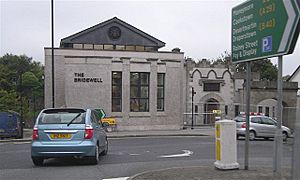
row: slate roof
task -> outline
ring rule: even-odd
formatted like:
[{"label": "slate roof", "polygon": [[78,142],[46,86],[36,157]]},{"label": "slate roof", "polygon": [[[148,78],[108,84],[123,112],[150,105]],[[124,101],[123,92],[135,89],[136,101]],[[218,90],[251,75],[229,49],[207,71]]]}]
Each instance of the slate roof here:
[{"label": "slate roof", "polygon": [[[110,45],[127,45],[144,46],[155,47],[158,49],[165,46],[165,43],[146,33],[123,21],[115,17],[103,22],[84,30],[62,39],[61,42],[61,46],[64,44],[96,44],[103,45],[101,44]],[[112,27],[116,27],[120,29],[120,34],[119,38],[112,38],[109,34],[109,29]]]}]

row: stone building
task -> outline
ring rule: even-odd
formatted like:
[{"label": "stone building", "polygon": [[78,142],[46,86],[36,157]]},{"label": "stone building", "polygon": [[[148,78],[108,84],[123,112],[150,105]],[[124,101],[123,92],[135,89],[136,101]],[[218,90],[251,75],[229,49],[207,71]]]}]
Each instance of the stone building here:
[{"label": "stone building", "polygon": [[[214,124],[215,120],[215,115],[213,114],[213,110],[221,110],[221,118],[230,117],[234,117],[234,84],[233,73],[231,69],[223,65],[218,64],[212,65],[208,60],[203,60],[197,63],[189,59],[186,62],[186,73],[188,74],[187,79],[188,84],[187,85],[189,93],[187,99],[191,99],[192,93],[192,89],[193,87],[195,92],[194,97],[194,111],[196,114],[194,121],[195,125]],[[187,109],[191,110],[191,102],[186,104]],[[189,117],[186,121],[191,121]],[[191,124],[191,122],[186,122],[187,124]]]},{"label": "stone building", "polygon": [[[187,58],[185,65],[187,82],[186,109],[185,124],[190,125],[214,125],[215,120],[219,118],[224,119],[231,119],[246,111],[246,96],[245,77],[245,73],[236,73],[232,65],[225,65],[222,63],[212,63],[204,59],[197,63]],[[250,100],[250,112],[260,113],[276,119],[277,105],[277,82],[261,81],[259,73],[252,72]],[[283,124],[293,128],[296,115],[296,110],[297,102],[296,97],[297,89],[297,83],[289,82],[283,82]],[[195,92],[193,99],[194,110],[195,114],[193,124],[191,114],[192,105],[192,87]]]},{"label": "stone building", "polygon": [[[72,35],[61,40],[60,48],[54,48],[54,69],[55,107],[80,107],[103,108],[107,115],[116,117],[119,130],[136,130],[159,129],[178,129],[182,128],[184,107],[180,102],[184,102],[185,98],[182,84],[185,84],[184,72],[184,55],[178,48],[171,52],[158,51],[165,43],[115,17],[92,27]],[[52,83],[51,48],[45,48],[45,107],[52,107]]]}]

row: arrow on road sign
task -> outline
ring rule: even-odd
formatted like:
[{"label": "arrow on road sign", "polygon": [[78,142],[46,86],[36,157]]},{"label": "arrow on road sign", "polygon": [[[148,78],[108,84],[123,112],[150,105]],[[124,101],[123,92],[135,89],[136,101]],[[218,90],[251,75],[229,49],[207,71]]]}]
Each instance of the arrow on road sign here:
[{"label": "arrow on road sign", "polygon": [[[295,8],[298,8],[294,10],[293,6],[292,1],[288,1],[284,0],[283,2],[288,16],[288,20],[286,25],[285,28],[278,51],[281,52],[285,51],[286,48],[288,44],[289,37],[294,35],[295,28],[298,26],[294,26],[294,24],[299,21],[299,6],[295,6]],[[296,14],[297,12],[298,14]],[[294,30],[293,28],[294,27]]]}]

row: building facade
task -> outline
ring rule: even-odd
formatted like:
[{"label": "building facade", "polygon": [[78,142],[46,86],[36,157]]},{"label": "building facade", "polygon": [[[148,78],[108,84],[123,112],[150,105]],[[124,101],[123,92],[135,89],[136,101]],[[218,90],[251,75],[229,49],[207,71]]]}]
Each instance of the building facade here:
[{"label": "building facade", "polygon": [[[237,73],[232,65],[221,63],[212,63],[206,60],[205,59],[197,63],[187,58],[185,65],[187,83],[186,110],[184,124],[189,125],[214,125],[215,121],[219,119],[232,119],[236,116],[246,112],[246,100],[245,73]],[[260,80],[260,74],[258,73],[252,72],[250,99],[250,111],[254,113],[260,113],[273,118],[276,119],[277,113],[277,82],[264,81]],[[296,82],[283,82],[283,124],[289,127],[293,128],[295,122],[297,101],[296,96],[298,88]],[[193,122],[191,116],[192,106],[193,104],[194,117]],[[192,98],[192,87],[194,90],[194,95]]]},{"label": "building facade", "polygon": [[[59,48],[54,48],[54,90],[55,107],[80,107],[103,108],[107,115],[115,117],[117,121],[118,130],[136,130],[159,129],[178,129],[182,127],[184,107],[179,102],[184,102],[184,94],[182,86],[185,80],[183,75],[184,65],[184,56],[177,48],[172,52],[161,52],[157,50],[166,44],[115,17],[109,20],[61,40],[61,44]],[[45,48],[45,107],[52,107],[52,59],[51,48]]]}]

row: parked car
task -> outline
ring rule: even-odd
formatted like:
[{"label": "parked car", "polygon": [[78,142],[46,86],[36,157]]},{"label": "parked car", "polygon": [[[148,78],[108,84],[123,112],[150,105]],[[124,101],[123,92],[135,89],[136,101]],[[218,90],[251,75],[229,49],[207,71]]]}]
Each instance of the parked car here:
[{"label": "parked car", "polygon": [[[260,137],[267,139],[269,138],[273,138],[275,135],[276,130],[277,126],[277,122],[271,118],[266,116],[263,116],[258,115],[254,116],[250,116],[249,138],[249,140],[254,140],[255,138]],[[246,116],[238,116],[233,119],[236,121],[237,133],[237,138],[239,138],[239,136],[245,136],[246,132]],[[289,137],[293,137],[291,131],[288,127],[282,126],[282,136],[284,141],[286,141]]]},{"label": "parked car", "polygon": [[11,111],[7,112],[0,112],[0,138],[8,138],[12,137],[19,138],[23,138],[23,129],[24,123],[21,118],[19,114],[15,112]]},{"label": "parked car", "polygon": [[98,121],[99,117],[96,111],[92,109],[68,108],[53,108],[49,109],[45,109],[41,111],[36,120],[33,130],[32,138],[31,155],[32,160],[35,165],[39,166],[43,165],[44,159],[50,158],[65,157],[72,156],[81,158],[85,157],[93,164],[98,164],[99,160],[99,155],[106,155],[108,151],[108,141],[104,126]]}]

